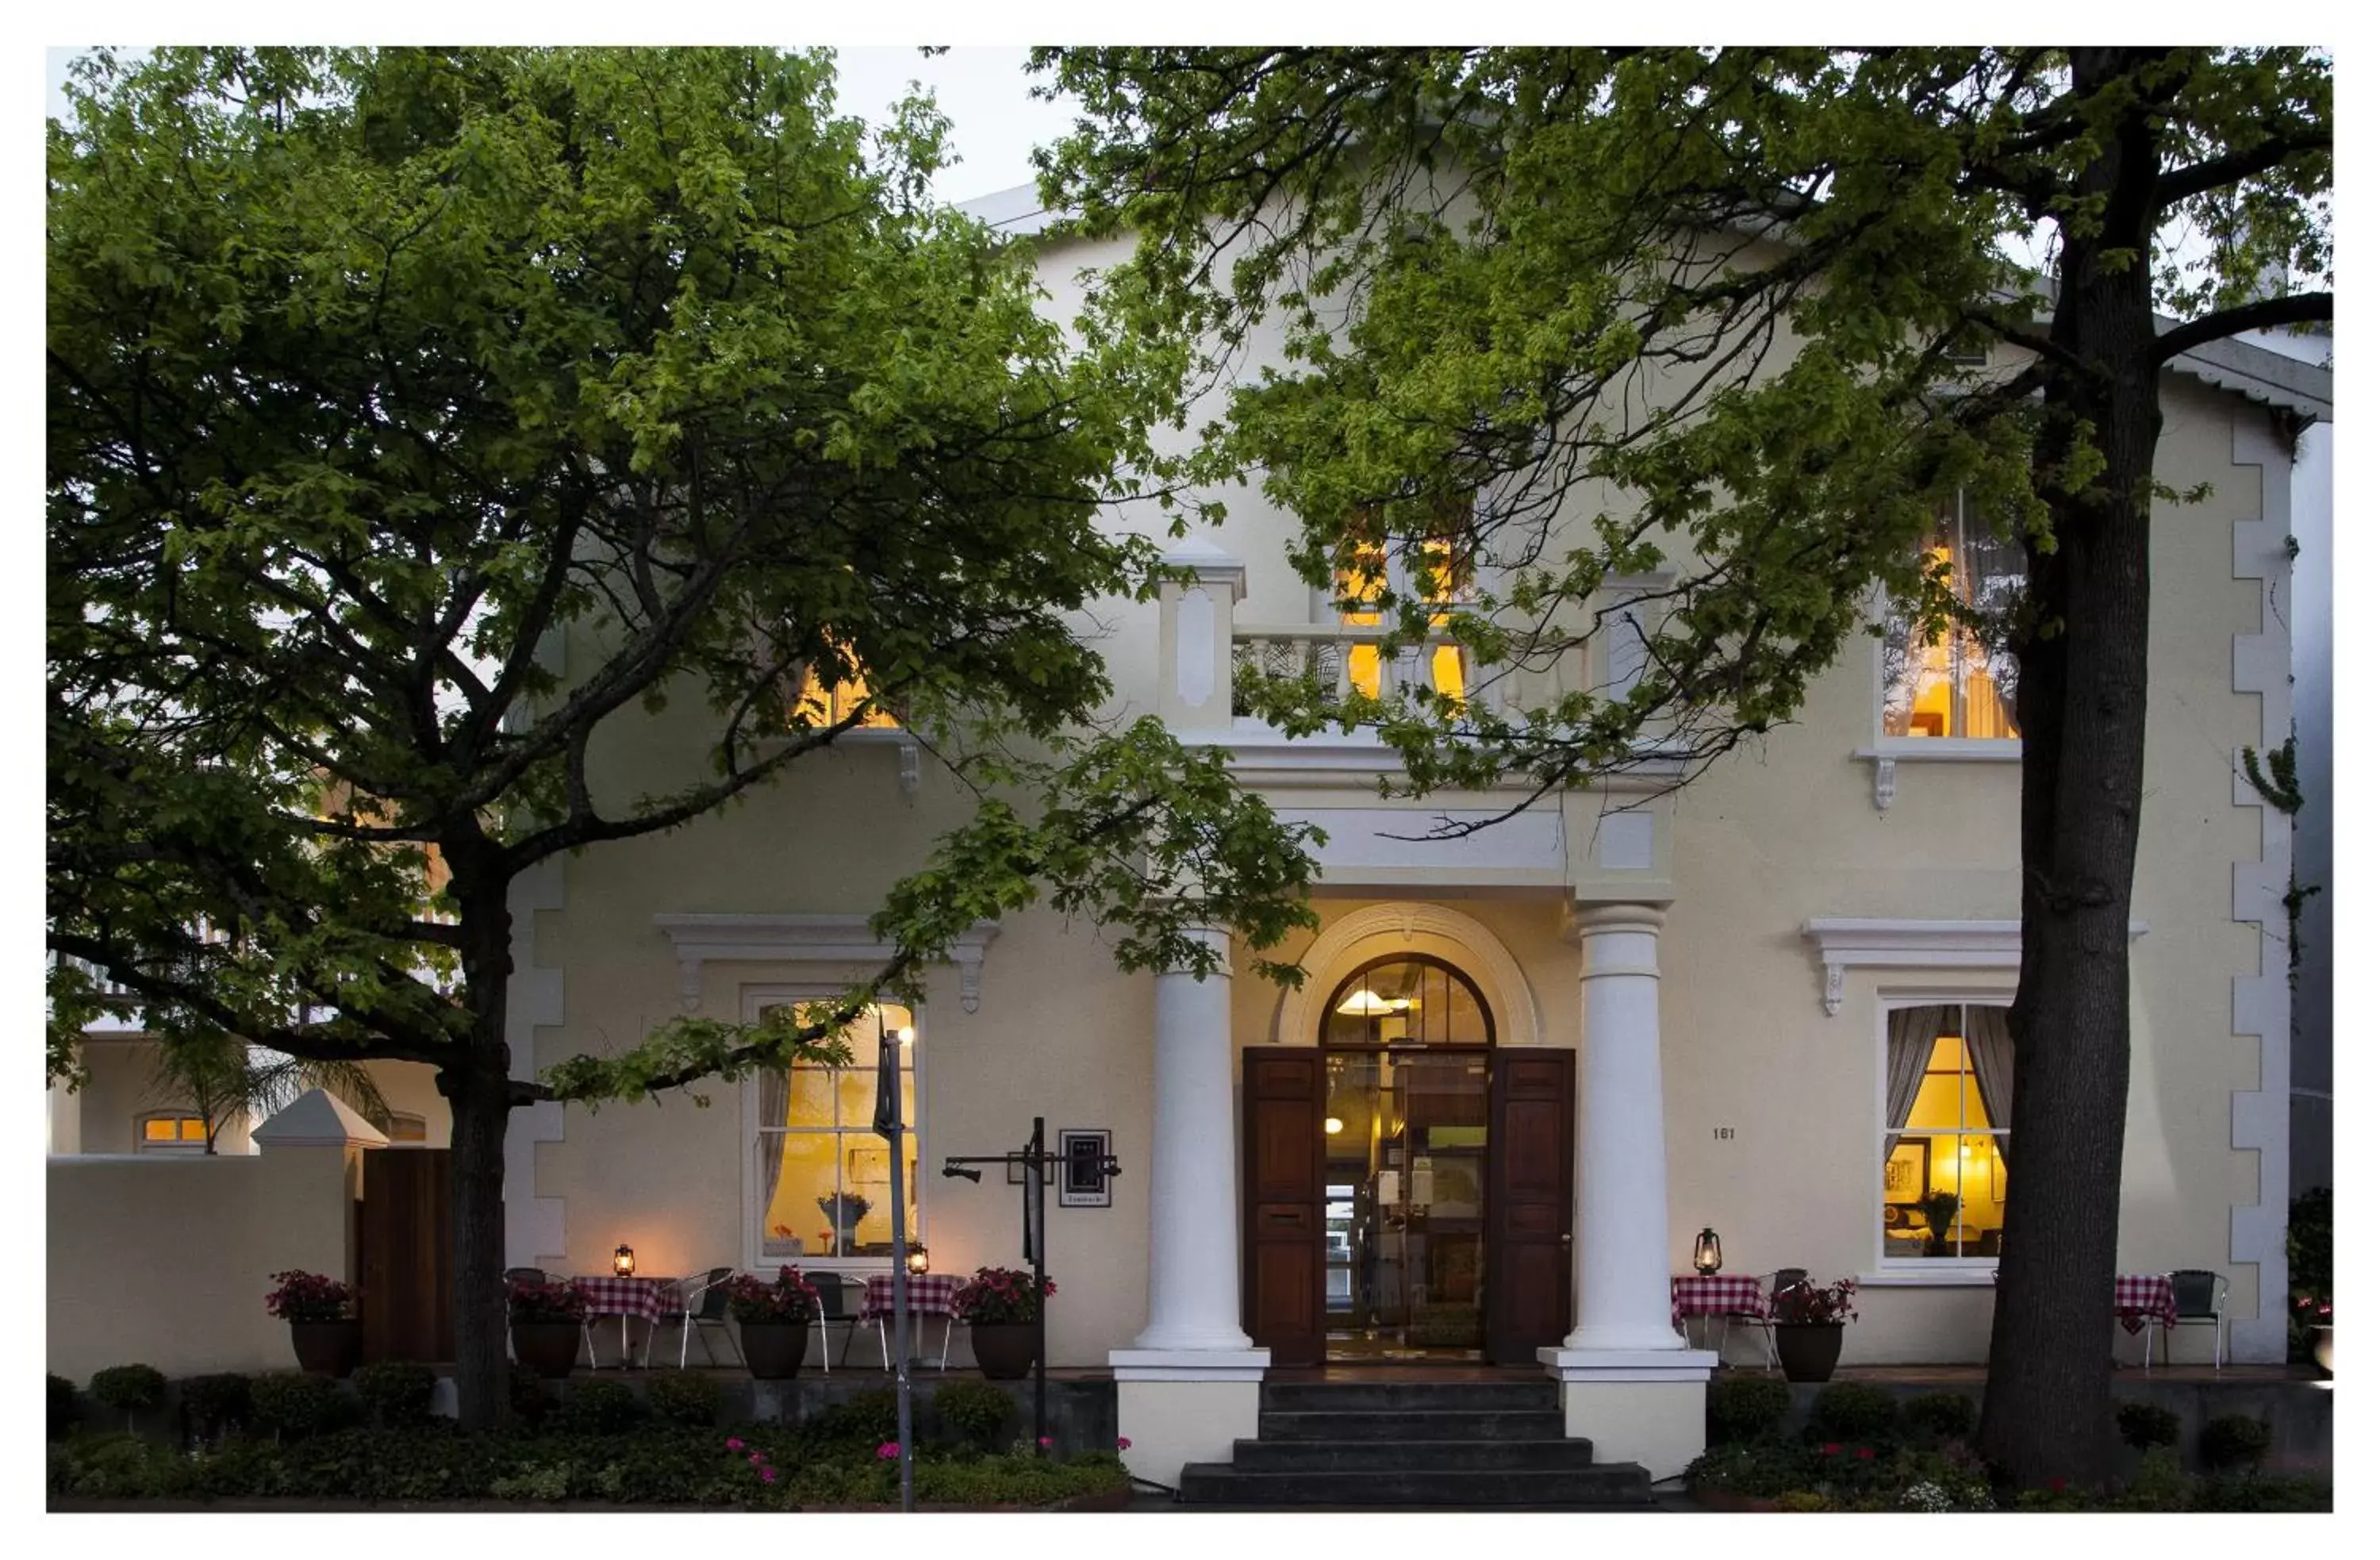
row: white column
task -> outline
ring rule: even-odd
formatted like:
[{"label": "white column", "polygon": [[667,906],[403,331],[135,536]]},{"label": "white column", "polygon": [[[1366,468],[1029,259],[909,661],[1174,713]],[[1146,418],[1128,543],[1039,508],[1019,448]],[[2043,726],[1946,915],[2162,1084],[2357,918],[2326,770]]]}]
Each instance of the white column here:
[{"label": "white column", "polygon": [[1226,960],[1202,980],[1182,971],[1163,973],[1157,980],[1151,1156],[1149,1169],[1149,1322],[1132,1346],[1135,1350],[1249,1350],[1251,1342],[1240,1326],[1240,1256],[1232,1148],[1234,1143],[1227,935],[1204,929],[1195,934]]},{"label": "white column", "polygon": [[1660,1056],[1658,935],[1665,913],[1656,907],[1633,903],[1595,906],[1580,914],[1584,1045],[1576,1167],[1579,1226],[1574,1249],[1576,1326],[1564,1342],[1565,1350],[1672,1350],[1685,1347],[1670,1321],[1666,1158]]}]

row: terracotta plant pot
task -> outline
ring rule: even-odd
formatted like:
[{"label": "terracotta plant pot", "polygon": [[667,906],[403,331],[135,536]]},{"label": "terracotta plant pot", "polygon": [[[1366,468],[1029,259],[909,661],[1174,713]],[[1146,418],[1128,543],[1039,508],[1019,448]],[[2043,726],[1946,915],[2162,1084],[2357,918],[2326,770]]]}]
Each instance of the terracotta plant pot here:
[{"label": "terracotta plant pot", "polygon": [[784,1322],[739,1323],[741,1342],[748,1371],[754,1379],[779,1380],[793,1378],[804,1362],[812,1328],[810,1323]]},{"label": "terracotta plant pot", "polygon": [[1825,1382],[1830,1379],[1841,1349],[1844,1322],[1777,1323],[1774,1329],[1777,1351],[1785,1377],[1790,1382]]},{"label": "terracotta plant pot", "polygon": [[989,1380],[1018,1380],[1029,1373],[1037,1357],[1037,1326],[1032,1322],[970,1324],[970,1335],[979,1371]]},{"label": "terracotta plant pot", "polygon": [[356,1319],[322,1322],[291,1322],[290,1327],[292,1345],[301,1371],[346,1378],[360,1361],[362,1347],[360,1322]]},{"label": "terracotta plant pot", "polygon": [[514,1320],[510,1325],[515,1358],[545,1379],[562,1379],[572,1373],[583,1341],[580,1322],[562,1320]]}]

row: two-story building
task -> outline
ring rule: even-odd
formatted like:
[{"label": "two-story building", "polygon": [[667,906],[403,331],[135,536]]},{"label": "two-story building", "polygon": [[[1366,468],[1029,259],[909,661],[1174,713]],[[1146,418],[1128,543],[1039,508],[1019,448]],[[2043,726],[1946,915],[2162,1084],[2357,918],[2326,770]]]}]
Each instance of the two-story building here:
[{"label": "two-story building", "polygon": [[[1383,750],[1356,737],[1291,740],[1232,710],[1232,671],[1246,660],[1378,688],[1424,678],[1460,693],[1472,671],[1451,643],[1382,659],[1368,615],[1300,580],[1283,556],[1295,522],[1245,489],[1222,525],[1179,546],[1196,581],[1099,615],[1123,713],[1158,713],[1188,739],[1219,746],[1281,812],[1323,825],[1318,932],[1295,948],[1306,982],[1119,973],[1098,929],[1039,911],[980,928],[888,1024],[912,1024],[909,1215],[938,1272],[1018,1261],[1017,1188],[937,1176],[944,1156],[1009,1150],[1030,1129],[1101,1133],[1124,1172],[1102,1189],[1050,1199],[1051,1363],[1113,1371],[1135,1470],[1162,1482],[1252,1433],[1265,1371],[1332,1360],[1467,1358],[1546,1370],[1561,1380],[1572,1430],[1666,1477],[1701,1445],[1703,1388],[1716,1359],[1672,1326],[1670,1284],[1708,1226],[1733,1271],[1859,1280],[1848,1362],[1978,1361],[1985,1351],[2007,1186],[2008,1002],[2017,979],[2019,762],[2008,668],[1972,641],[1859,640],[1790,725],[1680,790],[1658,773],[1565,797],[1458,842],[1424,841],[1429,819],[1500,810],[1508,795],[1382,800]],[[2289,1124],[2288,822],[2259,799],[2236,761],[2289,735],[2291,421],[2329,417],[2327,373],[2243,344],[2192,351],[2168,372],[2159,478],[2204,501],[2157,506],[2146,806],[2131,945],[2135,1018],[2119,1265],[2127,1272],[2212,1267],[2228,1279],[2228,1358],[2280,1359]],[[897,727],[855,731],[777,786],[685,829],[551,864],[519,892],[511,1044],[523,1070],[625,1042],[674,1012],[751,1018],[771,1005],[839,991],[878,959],[867,917],[969,800]],[[546,1104],[515,1115],[506,1182],[508,1261],[594,1273],[625,1242],[644,1270],[882,1270],[890,1261],[890,1174],[868,1069],[798,1072],[592,1114]],[[674,708],[604,742],[597,771],[615,792],[659,792],[689,777],[698,715]],[[1975,592],[2022,567],[1953,512],[1934,542]],[[1636,672],[1624,635],[1555,675],[1621,689]],[[1045,256],[1053,309],[1072,306],[1075,271],[1122,254],[1065,242]],[[1028,242],[1039,223],[1029,190],[977,208]],[[1957,1210],[1937,1233],[1921,1204],[1944,1192]]]}]

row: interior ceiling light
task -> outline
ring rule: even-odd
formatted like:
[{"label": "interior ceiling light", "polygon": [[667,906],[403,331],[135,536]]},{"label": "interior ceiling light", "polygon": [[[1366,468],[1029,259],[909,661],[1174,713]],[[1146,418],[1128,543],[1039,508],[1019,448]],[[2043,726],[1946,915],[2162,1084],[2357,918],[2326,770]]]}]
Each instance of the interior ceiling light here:
[{"label": "interior ceiling light", "polygon": [[1367,988],[1359,988],[1334,1010],[1339,1014],[1344,1016],[1369,1017],[1383,1015],[1397,1010],[1400,1005],[1383,998]]},{"label": "interior ceiling light", "polygon": [[1342,1118],[1335,1116],[1330,1116],[1326,1118],[1324,1125],[1327,1134],[1336,1136],[1344,1129],[1344,1123]]}]

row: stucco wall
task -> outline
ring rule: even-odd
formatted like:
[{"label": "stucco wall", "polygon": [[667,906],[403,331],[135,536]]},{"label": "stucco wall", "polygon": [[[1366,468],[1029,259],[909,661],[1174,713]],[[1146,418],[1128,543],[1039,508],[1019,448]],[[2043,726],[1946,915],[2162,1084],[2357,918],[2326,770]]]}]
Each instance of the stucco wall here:
[{"label": "stucco wall", "polygon": [[295,1368],[286,1323],[268,1317],[263,1303],[273,1272],[294,1268],[351,1278],[351,1206],[358,1186],[358,1153],[335,1148],[310,1148],[247,1156],[52,1157],[47,1164],[46,1358],[48,1370],[83,1383],[98,1369],[145,1362],[170,1375]]},{"label": "stucco wall", "polygon": [[[136,1152],[136,1124],[140,1113],[176,1108],[175,1096],[153,1082],[157,1044],[149,1039],[100,1036],[87,1040],[82,1053],[90,1081],[56,1104],[56,1114],[74,1118],[66,1141],[54,1130],[51,1152],[127,1155]],[[425,1065],[384,1060],[365,1064],[392,1110],[410,1112],[423,1117],[426,1147],[448,1146],[451,1115],[436,1089],[434,1069]],[[221,1155],[254,1153],[249,1120],[237,1115],[218,1133],[215,1151]]]}]

